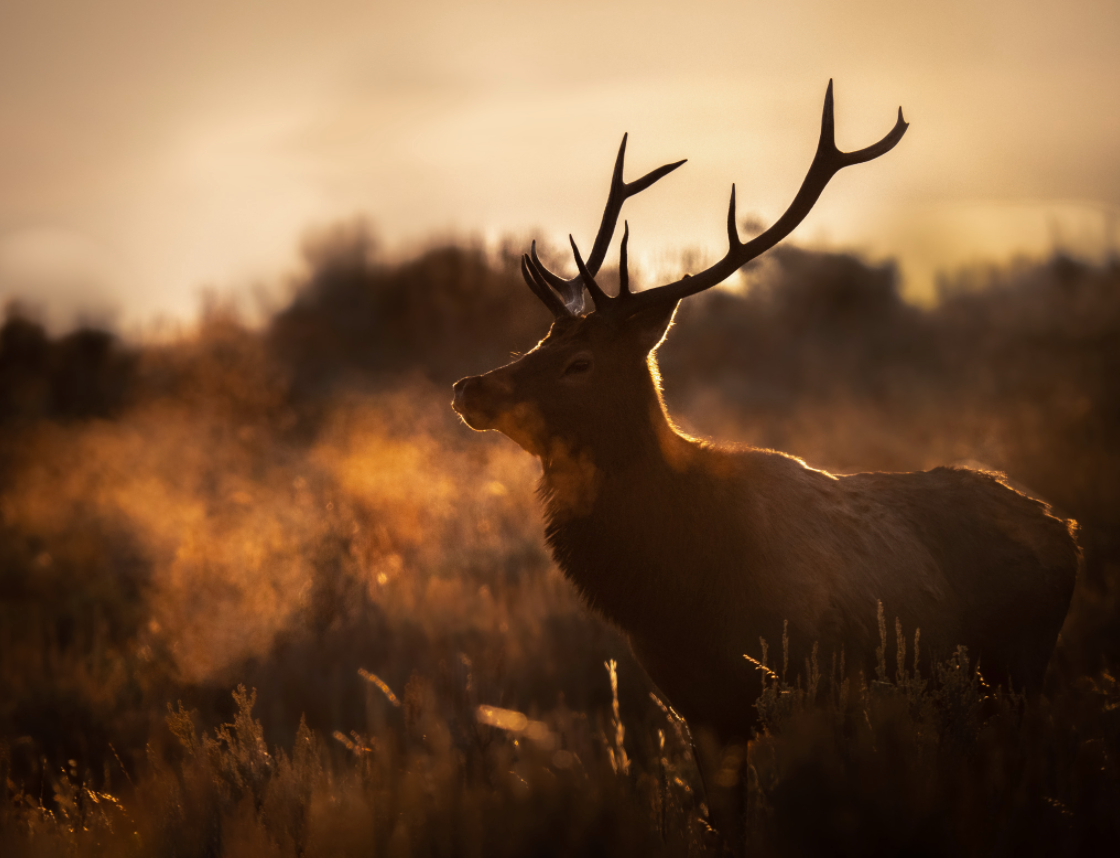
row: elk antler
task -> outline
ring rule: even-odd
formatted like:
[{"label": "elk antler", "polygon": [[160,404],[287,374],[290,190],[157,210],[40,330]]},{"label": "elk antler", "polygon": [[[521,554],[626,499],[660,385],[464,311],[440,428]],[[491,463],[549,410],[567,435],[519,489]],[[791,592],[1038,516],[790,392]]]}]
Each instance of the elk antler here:
[{"label": "elk antler", "polygon": [[[694,276],[686,275],[677,281],[639,293],[630,293],[628,287],[621,288],[618,297],[608,297],[592,280],[591,266],[584,267],[573,241],[577,264],[595,304],[597,312],[617,318],[626,318],[653,306],[677,301],[716,285],[786,237],[806,217],[832,177],[844,167],[872,160],[888,152],[900,141],[908,127],[900,106],[896,125],[884,138],[869,147],[853,152],[843,152],[836,148],[834,130],[833,84],[830,79],[825,98],[820,139],[816,154],[800,189],[786,212],[766,231],[745,243],[740,240],[736,226],[736,201],[734,184],[732,188],[727,223],[729,246],[727,254],[716,264]],[[620,278],[621,284],[627,284],[624,238]]]},{"label": "elk antler", "polygon": [[530,288],[549,308],[557,318],[582,314],[584,308],[583,291],[585,284],[591,293],[597,308],[600,300],[608,298],[590,278],[600,270],[625,200],[639,193],[683,164],[683,160],[657,168],[634,182],[623,182],[623,169],[625,152],[628,135],[624,134],[616,160],[609,193],[601,224],[586,266],[591,275],[581,273],[574,278],[566,280],[549,271],[538,258],[534,240],[529,254],[522,257],[522,274]]}]

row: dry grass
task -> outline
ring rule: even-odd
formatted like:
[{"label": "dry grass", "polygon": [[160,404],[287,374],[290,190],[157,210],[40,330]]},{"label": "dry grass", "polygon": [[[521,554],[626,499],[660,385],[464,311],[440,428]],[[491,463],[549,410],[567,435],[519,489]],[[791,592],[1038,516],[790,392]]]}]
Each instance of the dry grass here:
[{"label": "dry grass", "polygon": [[[773,641],[755,741],[723,754],[715,796],[702,794],[687,731],[655,693],[617,632],[586,612],[546,554],[534,499],[535,463],[503,439],[466,432],[447,407],[446,378],[493,363],[492,344],[470,351],[469,330],[450,332],[457,306],[481,289],[490,304],[517,288],[505,263],[447,250],[394,269],[352,255],[324,256],[298,301],[261,335],[216,310],[183,342],[131,351],[97,340],[47,341],[25,320],[11,320],[0,338],[0,840],[4,855],[715,854],[704,801],[739,801],[751,854],[1088,854],[1120,835],[1120,688],[1113,676],[1120,606],[1115,395],[1116,269],[1006,271],[988,291],[960,289],[927,315],[894,302],[881,272],[831,257],[789,256],[788,271],[823,285],[781,301],[782,281],[747,297],[718,296],[683,318],[665,357],[669,397],[689,425],[846,467],[912,467],[971,458],[1011,470],[1083,521],[1088,566],[1047,697],[1031,700],[985,685],[964,651],[920,676],[918,630],[892,629],[887,605],[879,664],[789,664]],[[524,338],[516,301],[493,312],[512,323],[496,337]],[[871,309],[836,298],[860,289],[870,282]],[[444,277],[428,318],[420,286]],[[418,366],[406,359],[426,339],[442,338]],[[963,329],[988,331],[982,343],[959,339]]]}]

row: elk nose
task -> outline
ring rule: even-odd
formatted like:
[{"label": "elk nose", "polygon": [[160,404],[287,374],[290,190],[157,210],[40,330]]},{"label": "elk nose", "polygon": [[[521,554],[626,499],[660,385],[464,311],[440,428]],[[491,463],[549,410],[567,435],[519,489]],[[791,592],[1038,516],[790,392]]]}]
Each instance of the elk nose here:
[{"label": "elk nose", "polygon": [[456,412],[462,413],[469,390],[477,385],[478,377],[468,377],[459,380],[453,385],[454,396],[452,406]]}]

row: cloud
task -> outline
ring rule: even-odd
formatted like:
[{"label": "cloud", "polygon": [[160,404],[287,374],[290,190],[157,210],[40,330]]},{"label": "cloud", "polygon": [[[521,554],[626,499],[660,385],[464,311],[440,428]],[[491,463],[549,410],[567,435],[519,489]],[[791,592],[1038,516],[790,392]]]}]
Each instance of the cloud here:
[{"label": "cloud", "polygon": [[[859,214],[878,200],[918,226],[928,205],[964,200],[1075,199],[1120,204],[1120,171],[1113,156],[1120,141],[1120,116],[1104,109],[1120,70],[1112,39],[1120,24],[1120,8],[1104,1],[1060,9],[1041,2],[920,6],[868,0],[840,5],[811,0],[782,4],[576,3],[559,8],[491,0],[465,7],[435,1],[404,6],[335,1],[314,5],[200,2],[174,9],[128,0],[89,5],[9,4],[0,25],[0,95],[5,125],[0,140],[0,230],[65,230],[85,236],[121,262],[111,288],[127,319],[141,318],[160,309],[186,315],[200,286],[265,282],[287,266],[302,228],[360,212],[370,215],[389,244],[411,242],[436,232],[520,233],[538,226],[553,241],[593,226],[614,147],[623,130],[632,132],[635,161],[688,156],[693,161],[674,187],[659,188],[657,204],[635,203],[637,236],[654,248],[719,247],[725,191],[736,180],[745,204],[766,217],[781,213],[812,154],[824,82],[836,78],[840,144],[879,138],[901,102],[914,128],[892,158],[836,183],[795,239],[834,234],[902,256],[902,268],[928,263],[908,259],[910,242],[891,244],[860,223]],[[1001,253],[998,234],[984,252]]]}]

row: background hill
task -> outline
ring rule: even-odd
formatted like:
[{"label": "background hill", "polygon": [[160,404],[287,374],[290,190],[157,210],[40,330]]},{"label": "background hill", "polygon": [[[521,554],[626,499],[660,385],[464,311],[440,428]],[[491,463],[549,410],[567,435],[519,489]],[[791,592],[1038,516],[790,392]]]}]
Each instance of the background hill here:
[{"label": "background hill", "polygon": [[[330,811],[373,826],[353,842],[447,854],[480,849],[518,854],[546,844],[561,854],[603,842],[606,852],[703,851],[687,746],[617,634],[585,611],[546,555],[533,493],[537,465],[506,439],[469,432],[449,409],[451,381],[501,364],[545,334],[549,315],[519,279],[516,256],[465,245],[436,246],[405,262],[382,261],[361,231],[343,231],[308,252],[308,272],[291,300],[258,331],[218,305],[208,308],[193,336],[140,347],[88,328],[55,339],[13,308],[0,333],[0,834],[16,849],[158,852],[174,841],[182,854],[314,852],[321,767],[335,765],[334,801],[362,795],[370,810]],[[1055,665],[1067,716],[996,742],[1000,755],[1024,742],[1033,749],[990,795],[1026,779],[1006,808],[962,824],[960,836],[980,850],[1031,818],[1033,843],[1068,849],[1112,832],[1095,811],[1116,797],[1119,738],[1112,677],[1120,645],[1120,265],[1090,266],[1069,258],[963,274],[942,284],[939,303],[925,310],[900,300],[896,271],[851,257],[786,248],[752,271],[747,291],[715,291],[685,302],[660,357],[670,412],[695,435],[782,449],[834,471],[919,469],[957,462],[995,468],[1080,523],[1086,564]],[[796,854],[799,788],[829,779],[785,769],[766,798],[765,848]],[[916,799],[904,812],[927,822],[955,813],[959,783],[981,782],[967,765],[951,777],[927,759],[902,780],[936,769],[945,795]],[[847,783],[869,803],[846,811],[859,832],[898,784],[847,772]],[[521,731],[477,726],[480,704],[524,713]],[[536,723],[555,740],[542,764],[512,740]],[[461,838],[440,846],[423,821],[439,817]],[[603,660],[616,660],[623,733]],[[292,789],[292,812],[269,805],[279,786]],[[1086,755],[1105,760],[1087,782],[1078,772]],[[1022,772],[1049,753],[1050,767],[1032,781]],[[229,697],[239,682],[255,689],[253,717],[247,697]],[[499,779],[517,770],[526,792]],[[884,844],[902,835],[877,829]]]}]

